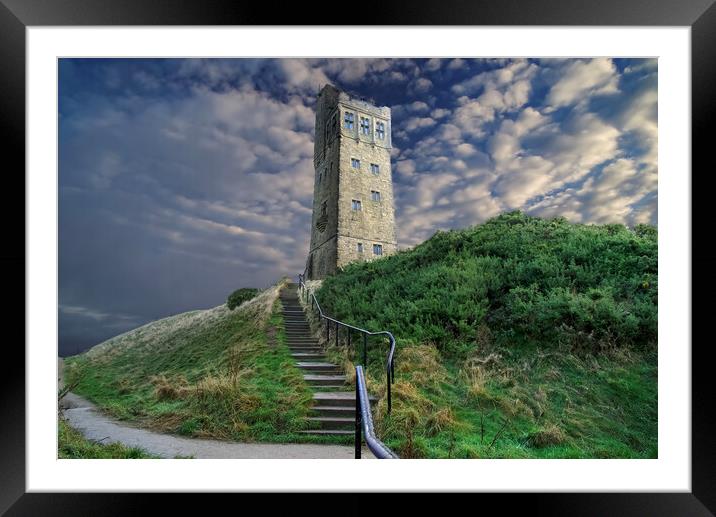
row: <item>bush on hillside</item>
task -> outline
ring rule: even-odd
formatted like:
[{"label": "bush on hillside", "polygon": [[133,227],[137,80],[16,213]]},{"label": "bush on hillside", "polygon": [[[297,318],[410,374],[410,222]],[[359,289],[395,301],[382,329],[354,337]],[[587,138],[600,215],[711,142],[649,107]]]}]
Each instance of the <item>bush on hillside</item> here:
[{"label": "bush on hillside", "polygon": [[317,295],[322,304],[334,316],[368,329],[393,331],[398,339],[416,342],[434,342],[442,352],[465,354],[476,348],[480,326],[486,325],[497,342],[513,346],[523,343],[566,344],[574,349],[594,352],[615,347],[654,348],[657,340],[657,229],[643,224],[631,230],[622,225],[594,225],[572,224],[561,218],[546,220],[512,212],[495,217],[483,224],[463,230],[437,232],[432,238],[410,250],[372,262],[351,264],[337,274],[325,280]]},{"label": "bush on hillside", "polygon": [[227,307],[232,310],[239,306],[244,302],[249,300],[255,297],[261,290],[254,288],[240,288],[231,293],[227,299]]}]

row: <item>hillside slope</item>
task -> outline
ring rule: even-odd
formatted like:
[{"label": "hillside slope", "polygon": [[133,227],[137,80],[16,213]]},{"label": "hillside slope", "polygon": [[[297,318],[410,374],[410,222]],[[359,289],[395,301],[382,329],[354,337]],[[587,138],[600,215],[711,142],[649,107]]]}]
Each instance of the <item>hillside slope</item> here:
[{"label": "hillside slope", "polygon": [[[620,225],[574,225],[562,219],[544,220],[517,213],[504,214],[479,226],[460,231],[440,232],[411,250],[368,263],[354,263],[323,282],[316,295],[325,309],[336,318],[373,330],[392,330],[398,341],[394,412],[389,418],[381,402],[376,421],[382,437],[403,456],[430,457],[657,457],[657,236],[655,228],[642,225],[632,230]],[[386,349],[375,346],[370,355],[369,381],[378,394],[384,390],[380,364]]]},{"label": "hillside slope", "polygon": [[294,432],[303,428],[311,399],[311,393],[294,364],[285,343],[278,295],[284,280],[231,311],[224,305],[212,309],[188,312],[154,322],[106,341],[83,354],[65,359],[67,383],[79,382],[74,391],[86,397],[113,416],[164,432],[174,432],[186,435],[252,441],[298,441],[302,438]]}]

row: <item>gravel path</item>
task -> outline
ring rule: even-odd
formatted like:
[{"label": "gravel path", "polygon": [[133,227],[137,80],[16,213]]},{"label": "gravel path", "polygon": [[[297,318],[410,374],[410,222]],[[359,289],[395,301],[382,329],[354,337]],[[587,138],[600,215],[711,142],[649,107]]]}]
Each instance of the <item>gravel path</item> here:
[{"label": "gravel path", "polygon": [[[187,438],[159,433],[132,427],[101,414],[92,403],[73,393],[69,393],[61,400],[64,415],[70,426],[80,431],[86,438],[104,443],[119,442],[130,447],[140,447],[151,454],[165,458],[174,458],[178,456],[188,456],[205,459],[290,459],[294,458],[311,459],[351,459],[355,456],[353,446],[308,444],[237,443],[212,440]],[[364,446],[362,454],[363,458],[374,458]]]}]

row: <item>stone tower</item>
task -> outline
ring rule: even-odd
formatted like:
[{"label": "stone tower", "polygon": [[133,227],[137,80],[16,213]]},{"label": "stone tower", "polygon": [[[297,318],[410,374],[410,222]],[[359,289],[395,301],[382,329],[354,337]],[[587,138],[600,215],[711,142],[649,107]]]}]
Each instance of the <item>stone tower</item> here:
[{"label": "stone tower", "polygon": [[330,85],[325,85],[317,97],[314,155],[315,177],[311,240],[305,273],[308,279],[319,279],[334,273],[339,268],[353,261],[368,260],[395,253],[397,249],[394,216],[394,204],[390,161],[391,141],[391,113],[388,107],[378,107],[354,98]]}]

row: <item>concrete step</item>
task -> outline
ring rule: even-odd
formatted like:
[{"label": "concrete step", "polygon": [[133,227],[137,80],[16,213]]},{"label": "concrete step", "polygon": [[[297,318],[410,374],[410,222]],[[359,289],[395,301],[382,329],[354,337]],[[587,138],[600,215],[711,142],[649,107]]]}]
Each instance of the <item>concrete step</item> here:
[{"label": "concrete step", "polygon": [[304,434],[323,435],[353,435],[355,434],[354,430],[340,430],[318,429],[313,430],[306,430],[300,431],[298,432]]},{"label": "concrete step", "polygon": [[326,359],[325,355],[322,353],[313,353],[295,352],[290,355],[297,360],[309,360],[322,361]]},{"label": "concrete step", "polygon": [[308,417],[307,420],[312,423],[312,427],[319,429],[333,430],[346,429],[355,429],[355,418],[337,417]]},{"label": "concrete step", "polygon": [[300,366],[298,367],[304,374],[317,375],[343,375],[343,370],[336,366],[329,368],[315,368],[308,366]]},{"label": "concrete step", "polygon": [[[321,392],[314,393],[313,397],[314,405],[314,409],[318,409],[320,407],[335,407],[333,406],[351,407],[355,408],[355,390],[349,391]],[[370,395],[369,399],[373,404],[377,399]]]},{"label": "concrete step", "polygon": [[326,417],[335,417],[348,418],[355,419],[355,406],[320,406],[312,408],[313,413],[317,416]]},{"label": "concrete step", "polygon": [[328,368],[319,368],[303,367],[299,366],[299,368],[306,373],[314,374],[313,373],[319,374],[334,375],[342,375],[343,373],[342,369],[336,366]]},{"label": "concrete step", "polygon": [[310,371],[323,372],[328,372],[339,371],[341,370],[339,366],[335,364],[327,362],[314,362],[300,361],[296,363],[297,367],[306,370]]},{"label": "concrete step", "polygon": [[317,386],[342,386],[346,379],[346,375],[329,375],[311,374],[307,374],[303,376],[305,381],[312,385]]},{"label": "concrete step", "polygon": [[310,387],[315,392],[319,391],[324,392],[335,392],[348,389],[352,389],[351,387],[345,384],[327,384],[325,385],[311,384]]}]

